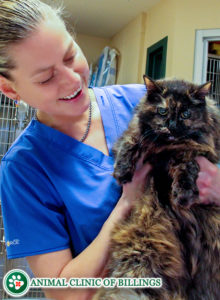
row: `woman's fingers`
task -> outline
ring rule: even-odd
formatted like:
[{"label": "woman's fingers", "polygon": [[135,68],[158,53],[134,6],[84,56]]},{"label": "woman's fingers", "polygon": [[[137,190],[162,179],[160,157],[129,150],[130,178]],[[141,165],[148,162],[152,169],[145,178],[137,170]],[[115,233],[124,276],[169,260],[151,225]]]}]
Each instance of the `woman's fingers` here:
[{"label": "woman's fingers", "polygon": [[196,160],[198,163],[200,167],[200,171],[198,174],[197,183],[196,181],[199,191],[199,196],[201,203],[207,204],[212,203],[214,202],[215,204],[220,205],[220,171],[217,166],[213,164],[204,157],[197,157]]}]

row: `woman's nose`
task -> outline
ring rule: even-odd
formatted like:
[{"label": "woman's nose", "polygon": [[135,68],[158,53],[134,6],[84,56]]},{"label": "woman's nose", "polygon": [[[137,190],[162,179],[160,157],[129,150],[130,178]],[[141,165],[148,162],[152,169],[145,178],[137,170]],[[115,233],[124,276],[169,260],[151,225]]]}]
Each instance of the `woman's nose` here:
[{"label": "woman's nose", "polygon": [[59,81],[61,85],[72,84],[75,82],[81,81],[80,80],[80,75],[76,72],[73,70],[75,69],[65,66],[62,70],[60,74],[60,81]]}]

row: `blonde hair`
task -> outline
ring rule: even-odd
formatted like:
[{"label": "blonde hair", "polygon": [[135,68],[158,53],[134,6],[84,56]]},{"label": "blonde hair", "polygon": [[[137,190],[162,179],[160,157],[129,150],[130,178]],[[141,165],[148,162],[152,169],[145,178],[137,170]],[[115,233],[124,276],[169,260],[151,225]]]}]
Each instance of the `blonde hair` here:
[{"label": "blonde hair", "polygon": [[21,42],[28,37],[35,31],[36,31],[40,23],[45,20],[52,15],[57,16],[64,24],[64,22],[61,16],[63,10],[62,6],[56,7],[52,7],[38,0],[0,0],[0,74],[6,78],[12,80],[12,78],[10,74],[10,70],[16,67],[15,63],[14,63],[12,58],[10,58],[8,53],[11,46],[12,46],[16,43],[20,43]]}]

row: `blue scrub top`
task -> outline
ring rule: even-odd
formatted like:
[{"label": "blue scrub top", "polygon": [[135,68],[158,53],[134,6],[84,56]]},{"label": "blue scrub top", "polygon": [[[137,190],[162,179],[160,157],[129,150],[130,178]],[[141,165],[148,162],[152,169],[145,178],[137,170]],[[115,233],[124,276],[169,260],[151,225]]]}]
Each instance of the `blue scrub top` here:
[{"label": "blue scrub top", "polygon": [[6,245],[8,258],[22,257],[56,251],[71,248],[74,257],[85,249],[95,238],[120,197],[121,189],[112,176],[114,160],[112,156],[112,146],[127,127],[132,115],[133,109],[146,92],[145,85],[120,85],[98,88],[94,88],[95,93],[102,117],[106,141],[109,152],[109,157],[98,150],[37,121],[33,120],[11,147],[2,160],[0,179],[1,196]]}]

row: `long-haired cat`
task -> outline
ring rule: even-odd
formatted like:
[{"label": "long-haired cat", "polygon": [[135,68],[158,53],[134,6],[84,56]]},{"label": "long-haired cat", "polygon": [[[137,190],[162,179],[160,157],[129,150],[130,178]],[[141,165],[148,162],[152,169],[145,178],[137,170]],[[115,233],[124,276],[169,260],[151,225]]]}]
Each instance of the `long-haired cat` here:
[{"label": "long-haired cat", "polygon": [[147,87],[147,94],[140,102],[136,109],[134,116],[127,130],[116,144],[115,149],[116,158],[114,176],[120,184],[131,181],[138,159],[144,155],[144,162],[148,162],[153,166],[144,194],[136,201],[135,206],[127,218],[115,226],[112,236],[109,262],[107,266],[108,277],[151,278],[162,278],[162,288],[116,288],[99,290],[95,298],[101,300],[196,300],[220,300],[220,208],[213,204],[207,205],[199,203],[196,181],[199,170],[195,157],[203,155],[213,163],[217,163],[220,158],[220,117],[213,101],[207,98],[211,84],[207,83],[201,86],[179,80],[165,80],[155,81],[144,76],[145,83]]}]

